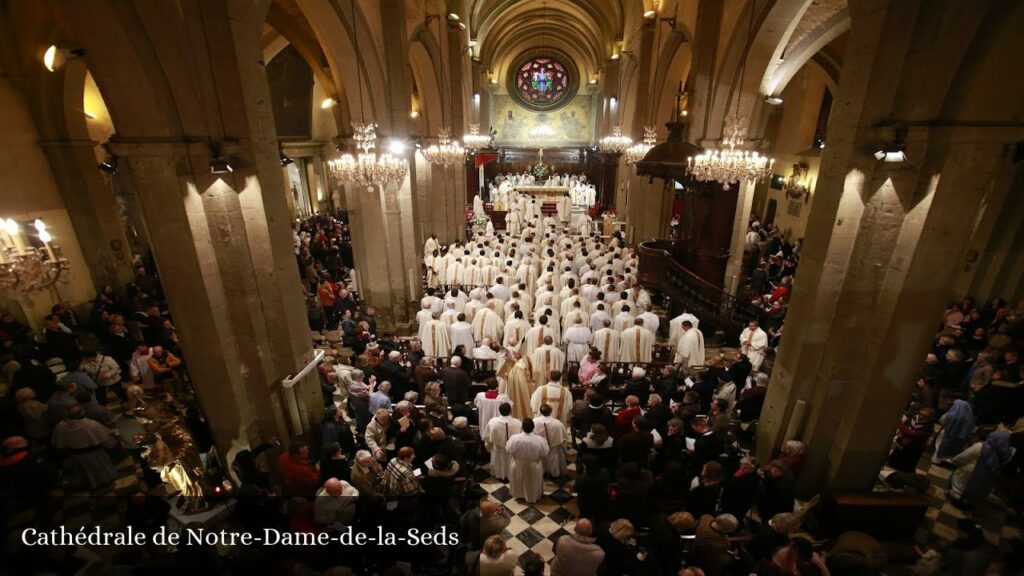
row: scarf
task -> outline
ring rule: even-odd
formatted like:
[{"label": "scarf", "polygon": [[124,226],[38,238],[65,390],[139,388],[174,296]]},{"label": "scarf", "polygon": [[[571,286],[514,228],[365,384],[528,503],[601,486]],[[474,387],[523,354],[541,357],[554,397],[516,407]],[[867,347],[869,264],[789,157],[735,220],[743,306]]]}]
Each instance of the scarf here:
[{"label": "scarf", "polygon": [[966,441],[974,430],[975,426],[975,422],[973,412],[970,405],[965,400],[956,400],[953,405],[944,417],[945,425],[945,435],[950,438],[962,441]]}]

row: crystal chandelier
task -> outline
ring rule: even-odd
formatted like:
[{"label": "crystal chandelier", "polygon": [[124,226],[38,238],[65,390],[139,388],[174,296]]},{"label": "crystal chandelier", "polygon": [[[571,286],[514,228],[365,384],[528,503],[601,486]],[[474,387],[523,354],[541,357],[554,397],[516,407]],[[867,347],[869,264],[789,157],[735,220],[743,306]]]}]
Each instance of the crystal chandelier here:
[{"label": "crystal chandelier", "polygon": [[756,151],[744,150],[737,150],[737,146],[743,146],[745,139],[745,131],[741,128],[742,124],[741,118],[734,114],[728,123],[722,149],[710,149],[694,157],[688,157],[687,172],[700,182],[713,181],[722,182],[724,190],[729,190],[732,182],[745,181],[752,183],[765,179],[771,172],[775,159],[769,159]]},{"label": "crystal chandelier", "polygon": [[470,133],[465,135],[464,136],[463,140],[466,147],[472,150],[484,149],[490,147],[492,136],[489,134],[485,135],[479,133],[480,124],[470,124]]},{"label": "crystal chandelier", "polygon": [[600,151],[605,152],[619,154],[628,149],[633,143],[631,138],[622,134],[621,126],[615,125],[610,135],[606,136],[600,140],[599,145]]},{"label": "crystal chandelier", "polygon": [[643,159],[657,141],[656,127],[652,126],[644,126],[644,136],[643,141],[628,148],[625,152],[628,164],[632,165]]},{"label": "crystal chandelier", "polygon": [[[376,123],[366,123],[363,114],[363,106],[361,66],[357,66],[357,73],[360,113],[362,120],[352,124],[353,136],[358,152],[355,157],[349,153],[328,161],[328,170],[343,183],[365,187],[375,186],[379,188],[391,183],[400,184],[405,178],[409,170],[408,162],[386,153],[378,155],[375,151],[377,139]],[[354,34],[355,55],[357,63],[362,62],[358,34]],[[356,13],[354,0],[350,0],[350,8],[354,17]]]},{"label": "crystal chandelier", "polygon": [[458,142],[450,139],[450,129],[445,127],[440,130],[437,143],[430,146],[423,150],[422,153],[426,160],[432,164],[447,167],[461,163],[465,161],[465,149]]},{"label": "crystal chandelier", "polygon": [[371,123],[358,122],[353,125],[355,143],[359,151],[357,155],[345,154],[340,157],[327,161],[330,172],[342,182],[359,186],[385,186],[392,183],[398,184],[403,181],[408,171],[408,162],[388,154],[377,155],[374,151],[376,144],[376,125]]},{"label": "crystal chandelier", "polygon": [[70,266],[68,260],[58,255],[60,249],[51,244],[52,238],[41,219],[35,220],[34,225],[39,241],[43,244],[42,248],[27,245],[22,237],[20,225],[12,219],[0,220],[0,237],[2,244],[0,248],[0,289],[24,295],[47,289],[53,286]]}]

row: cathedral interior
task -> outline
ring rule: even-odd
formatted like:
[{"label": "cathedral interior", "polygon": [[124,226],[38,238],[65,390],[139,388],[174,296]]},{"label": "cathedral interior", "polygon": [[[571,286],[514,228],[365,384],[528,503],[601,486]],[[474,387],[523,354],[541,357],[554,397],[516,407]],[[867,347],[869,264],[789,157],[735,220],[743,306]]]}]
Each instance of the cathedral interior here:
[{"label": "cathedral interior", "polygon": [[[204,573],[272,574],[1024,574],[1024,2],[993,0],[0,0],[0,573]],[[454,541],[384,547],[264,544],[168,545],[152,537],[192,529],[337,536],[347,530],[458,534]],[[563,459],[553,470],[507,447],[510,421],[546,423],[544,452]],[[26,531],[143,532],[146,544],[31,543]],[[552,417],[529,405],[533,392],[565,392]],[[616,419],[595,438],[590,409]]]}]

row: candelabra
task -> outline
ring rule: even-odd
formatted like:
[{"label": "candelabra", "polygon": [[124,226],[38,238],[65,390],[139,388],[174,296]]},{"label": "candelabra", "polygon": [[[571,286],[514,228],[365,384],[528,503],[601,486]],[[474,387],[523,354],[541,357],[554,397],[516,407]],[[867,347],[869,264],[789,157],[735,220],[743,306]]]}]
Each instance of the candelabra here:
[{"label": "candelabra", "polygon": [[53,286],[70,266],[67,260],[60,256],[59,248],[52,244],[52,238],[42,220],[37,219],[33,222],[37,237],[43,248],[27,245],[21,231],[21,226],[12,219],[0,220],[0,239],[3,243],[0,252],[0,289],[24,295],[48,289]]},{"label": "candelabra", "polygon": [[649,151],[654,147],[657,138],[655,126],[644,126],[644,137],[642,142],[634,144],[626,150],[626,154],[627,164],[635,164],[644,158]]},{"label": "candelabra", "polygon": [[484,149],[490,147],[492,139],[491,134],[479,134],[480,124],[470,124],[470,133],[465,135],[464,136],[463,140],[466,147],[472,150]]},{"label": "candelabra", "polygon": [[711,149],[694,157],[688,158],[687,173],[700,182],[711,181],[722,182],[724,190],[729,190],[732,182],[744,180],[753,183],[764,179],[769,175],[774,164],[774,159],[770,159],[755,151],[735,149],[745,143],[745,131],[741,128],[742,122],[738,116],[733,116],[727,124],[726,135],[722,142],[724,149]]},{"label": "candelabra", "polygon": [[353,124],[355,145],[359,151],[357,155],[345,154],[338,158],[327,161],[330,172],[342,182],[362,186],[375,186],[380,187],[392,183],[398,184],[403,180],[408,172],[408,162],[388,154],[377,155],[375,151],[377,137],[375,124],[360,122]]},{"label": "candelabra", "polygon": [[602,152],[617,153],[622,153],[632,145],[632,139],[622,134],[620,125],[614,126],[611,134],[601,139],[599,143],[599,147]]},{"label": "candelabra", "polygon": [[450,139],[450,128],[445,127],[440,130],[437,143],[428,147],[422,151],[423,156],[432,164],[447,167],[465,162],[465,149],[458,142]]}]

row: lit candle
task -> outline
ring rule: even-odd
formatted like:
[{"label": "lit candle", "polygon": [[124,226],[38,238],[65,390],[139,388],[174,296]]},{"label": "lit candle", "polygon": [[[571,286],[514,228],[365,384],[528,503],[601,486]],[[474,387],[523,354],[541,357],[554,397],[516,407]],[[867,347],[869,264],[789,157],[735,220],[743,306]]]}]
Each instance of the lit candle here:
[{"label": "lit candle", "polygon": [[46,229],[45,223],[39,219],[34,220],[34,226],[37,232],[39,238],[43,243],[48,256],[51,262],[56,262],[56,258],[50,243],[52,237]]},{"label": "lit candle", "polygon": [[19,255],[24,253],[24,244],[20,237],[20,225],[12,219],[8,218],[3,222],[6,233],[10,236],[13,245]]}]

